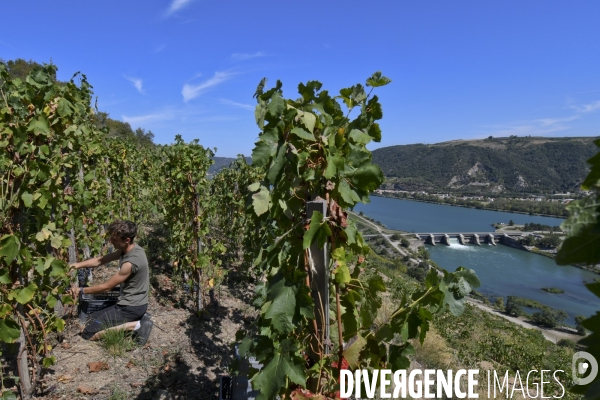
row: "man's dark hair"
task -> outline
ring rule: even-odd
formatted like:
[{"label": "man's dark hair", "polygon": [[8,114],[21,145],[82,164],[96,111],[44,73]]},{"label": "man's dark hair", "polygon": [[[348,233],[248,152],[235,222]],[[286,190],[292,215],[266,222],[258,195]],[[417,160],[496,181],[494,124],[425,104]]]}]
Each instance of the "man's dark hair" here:
[{"label": "man's dark hair", "polygon": [[128,221],[116,221],[109,225],[107,230],[110,235],[115,235],[123,239],[130,238],[132,244],[137,233],[137,226],[134,222]]}]

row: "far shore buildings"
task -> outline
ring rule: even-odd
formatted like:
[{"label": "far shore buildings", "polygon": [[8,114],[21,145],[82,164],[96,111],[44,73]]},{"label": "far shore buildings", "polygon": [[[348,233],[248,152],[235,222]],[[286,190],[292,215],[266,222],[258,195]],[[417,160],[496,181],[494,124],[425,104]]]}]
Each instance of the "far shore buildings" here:
[{"label": "far shore buildings", "polygon": [[[411,196],[417,195],[434,196],[442,200],[445,199],[450,199],[454,198],[462,200],[470,200],[488,202],[494,202],[496,198],[483,196],[455,196],[454,194],[446,193],[434,193],[430,194],[425,191],[410,191],[390,189],[376,189],[375,194],[383,195],[386,194],[405,194]],[[531,196],[533,197],[521,198],[507,198],[510,200],[524,201],[549,202],[558,202],[566,204],[576,199],[570,198],[561,199],[553,198],[548,198],[545,196]],[[551,196],[569,196],[572,194],[568,192],[564,194],[555,194]],[[584,196],[590,193],[582,192]]]}]

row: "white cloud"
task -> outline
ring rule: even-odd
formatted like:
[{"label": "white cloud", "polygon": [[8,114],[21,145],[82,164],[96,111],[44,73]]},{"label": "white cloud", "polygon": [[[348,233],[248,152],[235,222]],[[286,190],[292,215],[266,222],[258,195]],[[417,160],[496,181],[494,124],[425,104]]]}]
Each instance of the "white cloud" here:
[{"label": "white cloud", "polygon": [[134,87],[142,94],[144,94],[143,88],[143,84],[142,79],[137,78],[133,77],[124,76],[124,78],[128,80],[133,83]]},{"label": "white cloud", "polygon": [[266,54],[262,52],[257,52],[253,54],[241,53],[235,53],[231,55],[231,58],[238,61],[241,61],[265,56]]},{"label": "white cloud", "polygon": [[182,93],[184,102],[186,102],[199,96],[205,92],[210,88],[214,86],[218,85],[226,81],[236,74],[229,72],[222,72],[216,71],[213,77],[202,83],[198,85],[185,84],[182,89]]},{"label": "white cloud", "polygon": [[573,115],[573,116],[562,118],[546,118],[534,120],[535,123],[539,123],[540,127],[544,128],[547,127],[554,127],[563,123],[573,121],[580,118],[582,116],[580,115]]},{"label": "white cloud", "polygon": [[166,48],[166,45],[164,44],[160,44],[162,45],[157,46],[154,51],[153,53],[158,53],[162,51]]},{"label": "white cloud", "polygon": [[583,114],[586,113],[592,112],[600,109],[600,100],[599,100],[592,103],[582,105],[570,106],[578,112]]},{"label": "white cloud", "polygon": [[227,99],[219,99],[220,103],[225,105],[229,105],[245,109],[250,110],[254,110],[255,108],[255,106],[247,104],[240,103]]},{"label": "white cloud", "polygon": [[191,81],[195,80],[203,75],[202,74],[200,71],[199,73],[195,74],[193,78],[192,76],[192,78],[188,80],[188,82]]},{"label": "white cloud", "polygon": [[137,126],[152,122],[162,121],[172,119],[172,115],[169,113],[153,113],[155,114],[150,114],[138,116],[130,116],[122,115],[122,120],[132,125]]},{"label": "white cloud", "polygon": [[0,45],[2,45],[8,47],[12,49],[15,49],[15,47],[8,43],[3,41],[0,41]]},{"label": "white cloud", "polygon": [[518,136],[541,136],[556,132],[563,131],[571,128],[568,126],[563,124],[555,123],[547,125],[541,120],[534,120],[536,121],[525,122],[521,124],[507,125],[500,125],[492,126],[490,131],[487,132],[486,135],[492,134],[491,135],[500,137],[513,135]]},{"label": "white cloud", "polygon": [[491,134],[495,136],[508,136],[512,135],[521,136],[526,136],[530,135],[534,136],[547,135],[556,132],[568,130],[572,128],[568,123],[579,119],[590,113],[600,110],[600,101],[596,101],[588,104],[574,105],[568,106],[577,112],[569,117],[555,118],[543,118],[527,121],[523,121],[512,123],[489,126],[485,134],[487,135]]},{"label": "white cloud", "polygon": [[182,8],[193,1],[194,0],[173,0],[168,10],[167,11],[167,15],[169,15]]}]

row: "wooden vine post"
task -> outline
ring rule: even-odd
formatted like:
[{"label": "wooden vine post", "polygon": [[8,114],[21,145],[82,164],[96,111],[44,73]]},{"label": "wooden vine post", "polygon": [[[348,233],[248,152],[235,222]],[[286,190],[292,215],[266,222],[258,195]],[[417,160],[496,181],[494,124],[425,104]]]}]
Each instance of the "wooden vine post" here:
[{"label": "wooden vine post", "polygon": [[[202,253],[202,242],[199,234],[200,228],[200,197],[198,192],[198,188],[192,184],[195,189],[194,216],[194,238],[196,246],[196,260]],[[196,272],[198,276],[197,307],[197,311],[200,312],[204,309],[204,297],[202,281],[202,269],[198,268]],[[191,183],[191,176],[190,181]]]},{"label": "wooden vine post", "polygon": [[[320,248],[317,242],[313,242],[310,247],[306,250],[309,272],[307,275],[310,279],[311,296],[314,302],[314,306],[315,322],[314,327],[315,333],[311,345],[311,358],[317,361],[330,352],[329,339],[329,265],[328,244]],[[310,219],[315,211],[320,213],[327,218],[327,204],[325,200],[320,199],[307,202],[306,209],[307,218]]]}]

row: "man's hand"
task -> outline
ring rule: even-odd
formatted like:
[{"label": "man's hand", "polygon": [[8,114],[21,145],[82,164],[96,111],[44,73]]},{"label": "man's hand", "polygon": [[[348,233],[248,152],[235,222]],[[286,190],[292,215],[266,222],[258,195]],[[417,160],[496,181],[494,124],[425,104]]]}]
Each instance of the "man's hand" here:
[{"label": "man's hand", "polygon": [[68,292],[74,300],[78,299],[79,295],[80,289],[76,283],[72,283],[71,286],[70,290]]},{"label": "man's hand", "polygon": [[75,276],[71,274],[75,271],[75,273],[78,269],[76,265],[77,264],[70,264],[69,266],[69,270],[67,272],[68,275],[72,275],[70,276],[73,277]]}]

